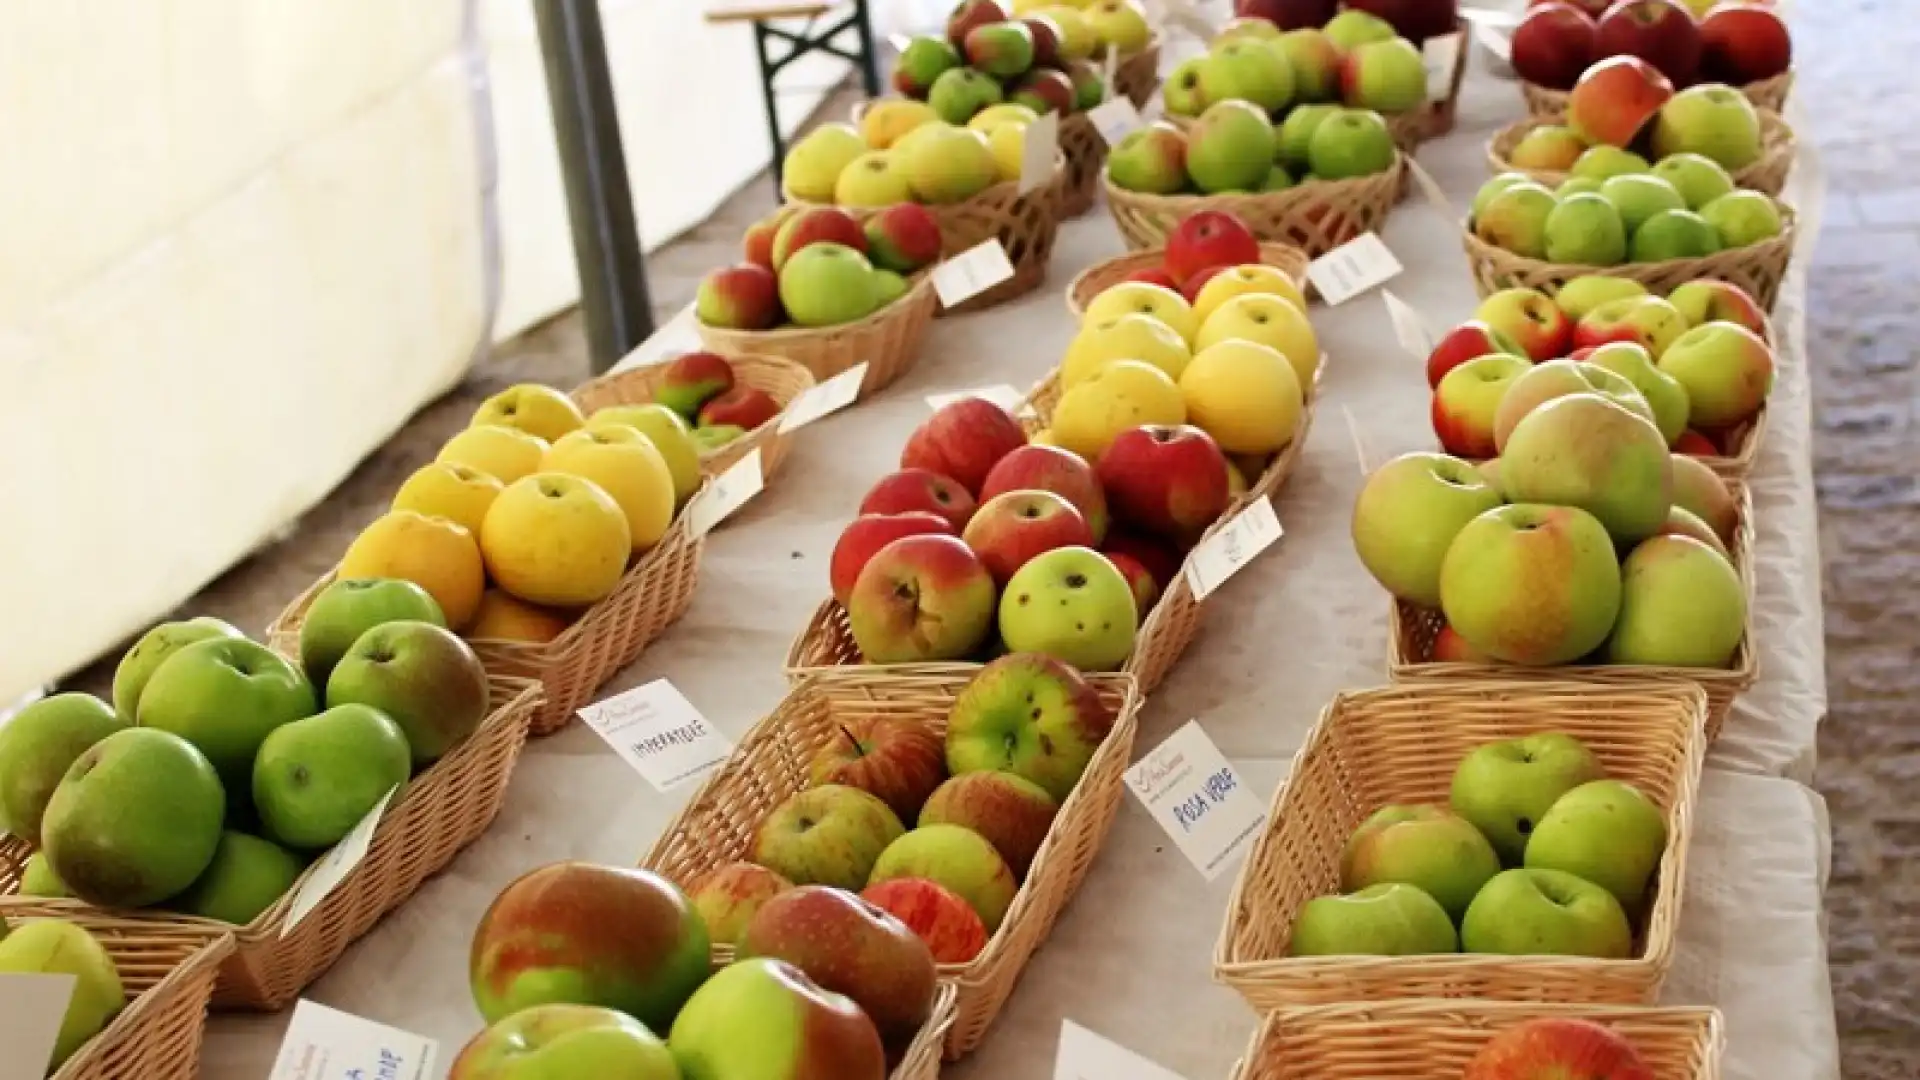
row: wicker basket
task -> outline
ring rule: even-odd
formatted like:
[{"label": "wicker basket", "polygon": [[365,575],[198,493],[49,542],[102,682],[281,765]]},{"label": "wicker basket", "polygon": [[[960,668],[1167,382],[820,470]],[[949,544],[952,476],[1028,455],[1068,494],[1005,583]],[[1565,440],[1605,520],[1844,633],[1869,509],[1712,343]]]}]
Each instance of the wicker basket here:
[{"label": "wicker basket", "polygon": [[889,1075],[889,1080],[937,1080],[942,1066],[944,1046],[955,1020],[958,989],[952,982],[942,982],[938,988],[932,1015],[922,1027]]},{"label": "wicker basket", "polygon": [[1109,210],[1130,249],[1163,248],[1171,231],[1187,216],[1202,209],[1228,211],[1243,220],[1260,240],[1292,245],[1315,258],[1368,231],[1378,230],[1398,200],[1406,164],[1405,155],[1397,155],[1394,167],[1381,173],[1352,179],[1308,181],[1280,192],[1210,195],[1157,195],[1122,190],[1103,177]]},{"label": "wicker basket", "polygon": [[1747,630],[1728,669],[1596,664],[1533,667],[1496,663],[1442,662],[1432,660],[1432,644],[1446,620],[1440,612],[1396,600],[1392,601],[1389,638],[1389,670],[1394,683],[1432,685],[1463,681],[1581,682],[1612,686],[1641,685],[1651,681],[1682,682],[1700,687],[1708,698],[1706,733],[1709,743],[1717,738],[1738,696],[1757,681],[1758,665],[1754,634],[1756,612],[1754,558],[1755,542],[1751,493],[1744,483],[1735,481],[1732,485],[1740,519],[1733,540],[1728,545],[1734,566],[1742,580],[1748,608]]},{"label": "wicker basket", "polygon": [[[761,471],[770,481],[790,449],[792,434],[778,432],[779,420],[795,399],[816,385],[816,379],[805,366],[778,357],[747,354],[728,357],[739,384],[764,391],[779,404],[781,412],[752,431],[722,447],[701,452],[701,469],[707,476],[719,476],[757,447],[760,452]],[[602,376],[572,390],[571,396],[584,413],[611,406],[652,403],[668,365],[657,364]]]},{"label": "wicker basket", "polygon": [[[1744,85],[1741,90],[1756,107],[1779,114],[1783,113],[1794,81],[1794,74],[1791,70],[1771,78]],[[1529,113],[1535,116],[1550,116],[1567,112],[1569,95],[1568,91],[1556,90],[1521,80],[1520,85]]]},{"label": "wicker basket", "polygon": [[1162,37],[1156,33],[1145,48],[1138,52],[1122,55],[1116,65],[1112,89],[1124,94],[1138,110],[1146,108],[1160,85],[1159,66],[1162,44]]},{"label": "wicker basket", "polygon": [[1721,1014],[1712,1008],[1643,1008],[1627,1006],[1541,1005],[1507,1002],[1426,1000],[1322,1006],[1279,1011],[1267,1017],[1231,1076],[1241,1080],[1457,1080],[1480,1048],[1497,1032],[1530,1020],[1547,1017],[1581,1019],[1603,1024],[1628,1039],[1659,1080],[1718,1080],[1725,1039]]},{"label": "wicker basket", "polygon": [[[901,675],[869,668],[861,680],[805,681],[794,687],[769,716],[754,726],[726,764],[709,778],[644,859],[644,865],[688,888],[710,869],[745,858],[762,819],[789,796],[809,786],[808,765],[820,747],[838,736],[839,725],[855,717],[886,716],[922,722],[944,735],[948,713],[972,672]],[[1066,903],[1073,896],[1103,842],[1124,793],[1124,772],[1131,758],[1141,697],[1134,679],[1118,675],[1089,676],[1116,716],[1114,726],[1059,812],[1003,922],[980,955],[964,965],[942,965],[942,975],[958,985],[957,1015],[946,1041],[946,1058],[955,1060],[977,1046]]]},{"label": "wicker basket", "polygon": [[1109,147],[1089,116],[1081,111],[1062,117],[1059,130],[1059,141],[1066,165],[1066,173],[1060,183],[1056,213],[1059,218],[1079,217],[1093,207],[1100,186]]},{"label": "wicker basket", "polygon": [[1571,279],[1596,273],[1636,280],[1653,293],[1664,296],[1683,283],[1704,278],[1721,279],[1742,287],[1769,313],[1775,306],[1791,260],[1797,231],[1796,214],[1784,204],[1778,204],[1783,222],[1782,233],[1762,242],[1705,256],[1650,262],[1633,262],[1604,267],[1556,263],[1524,257],[1482,241],[1463,225],[1461,235],[1475,284],[1481,298],[1508,287],[1530,287],[1554,294]]},{"label": "wicker basket", "polygon": [[[1761,126],[1762,154],[1759,160],[1732,175],[1738,187],[1760,191],[1777,198],[1783,190],[1795,159],[1795,137],[1793,131],[1777,113],[1762,108],[1758,112]],[[1568,178],[1569,173],[1551,170],[1521,169],[1511,164],[1511,152],[1528,133],[1541,126],[1564,123],[1564,116],[1556,115],[1521,120],[1497,132],[1488,143],[1486,151],[1489,167],[1494,173],[1521,172],[1550,187],[1556,187]]]},{"label": "wicker basket", "polygon": [[[1066,306],[1077,321],[1101,292],[1123,281],[1132,273],[1158,266],[1164,260],[1164,247],[1119,256],[1094,264],[1075,277],[1066,291]],[[1281,243],[1267,242],[1260,245],[1261,262],[1282,270],[1304,293],[1307,288],[1306,270],[1309,260],[1303,251]]]},{"label": "wicker basket", "polygon": [[[523,679],[490,677],[494,708],[477,732],[404,787],[379,823],[364,859],[290,931],[284,927],[297,886],[244,928],[158,910],[117,913],[123,922],[146,927],[186,927],[234,934],[235,950],[220,963],[213,1004],[221,1009],[274,1011],[285,1007],[335,963],[341,954],[484,832],[504,803],[507,785],[541,696],[539,687]],[[0,915],[41,914],[60,916],[99,910],[80,901],[27,898],[16,895],[30,848],[15,838],[0,839],[0,894]]]},{"label": "wicker basket", "polygon": [[[1345,692],[1332,699],[1294,759],[1289,777],[1275,795],[1268,823],[1239,874],[1214,956],[1214,977],[1238,991],[1256,1009],[1418,997],[1631,1004],[1652,1002],[1672,962],[1696,790],[1705,755],[1704,696],[1696,687],[1656,683],[1616,686],[1480,681]],[[1390,804],[1447,803],[1451,777],[1464,755],[1489,742],[1549,731],[1565,732],[1585,741],[1612,777],[1630,782],[1660,805],[1669,831],[1651,909],[1636,930],[1637,955],[1620,961],[1581,957],[1480,955],[1288,957],[1292,924],[1308,900],[1338,892],[1342,851],[1353,831],[1373,812]]]},{"label": "wicker basket", "polygon": [[725,329],[694,322],[704,347],[727,356],[774,356],[805,367],[821,383],[863,362],[868,365],[858,397],[863,399],[887,387],[915,364],[939,303],[929,274],[917,274],[907,295],[863,319],[841,325],[814,328],[790,327],[761,331]]}]

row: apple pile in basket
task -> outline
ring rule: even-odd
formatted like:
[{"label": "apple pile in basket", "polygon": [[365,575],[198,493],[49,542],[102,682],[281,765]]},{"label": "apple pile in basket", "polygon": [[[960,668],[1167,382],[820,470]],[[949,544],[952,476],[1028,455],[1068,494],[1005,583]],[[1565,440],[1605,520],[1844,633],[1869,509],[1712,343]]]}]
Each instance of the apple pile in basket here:
[{"label": "apple pile in basket", "polygon": [[1601,1080],[1655,1080],[1656,1073],[1631,1040],[1604,1024],[1580,1018],[1546,1016],[1525,1021],[1494,1034],[1479,1050],[1463,1072],[1461,1080],[1512,1080],[1516,1078],[1558,1076]]},{"label": "apple pile in basket", "polygon": [[953,7],[944,34],[911,37],[903,48],[892,78],[894,88],[933,116],[952,124],[968,124],[984,111],[1005,103],[1021,106],[1032,114],[1081,112],[1101,104],[1110,92],[1092,59],[1113,49],[1121,54],[1137,53],[1149,44],[1152,34],[1143,9],[1133,0],[1115,0],[1091,5],[1066,3],[1014,4],[1023,14],[1016,16],[997,0],[968,0]]},{"label": "apple pile in basket", "polygon": [[1668,826],[1661,808],[1633,785],[1609,777],[1589,748],[1569,734],[1550,732],[1480,746],[1457,763],[1447,805],[1387,805],[1367,817],[1342,849],[1339,893],[1304,903],[1290,932],[1290,956],[1481,954],[1578,956],[1622,960],[1633,956],[1634,926],[1651,912],[1651,888],[1666,848]]},{"label": "apple pile in basket", "polygon": [[1281,191],[1305,181],[1351,179],[1385,172],[1394,166],[1398,152],[1391,133],[1381,115],[1371,110],[1312,105],[1296,109],[1277,127],[1259,107],[1242,100],[1225,100],[1209,106],[1186,131],[1164,120],[1147,124],[1127,134],[1108,155],[1107,178],[1117,189],[1154,195],[1247,193]]},{"label": "apple pile in basket", "polygon": [[1522,416],[1549,395],[1586,390],[1600,391],[1651,421],[1674,452],[1696,456],[1733,455],[1764,405],[1772,384],[1775,360],[1765,337],[1768,321],[1752,298],[1736,285],[1709,279],[1689,281],[1664,298],[1649,295],[1638,282],[1595,274],[1571,280],[1554,297],[1526,288],[1505,289],[1483,299],[1473,318],[1445,334],[1427,360],[1433,429],[1445,452],[1476,461],[1496,457]]},{"label": "apple pile in basket", "polygon": [[1787,72],[1791,65],[1791,37],[1785,19],[1768,4],[1750,0],[1630,0],[1534,0],[1511,38],[1511,64],[1523,80],[1548,89],[1569,90],[1593,63],[1622,55],[1643,59],[1675,86],[1688,86],[1703,80],[1741,85],[1764,81]]},{"label": "apple pile in basket", "polygon": [[904,202],[885,208],[863,222],[836,207],[789,207],[747,230],[744,262],[709,273],[699,285],[694,314],[704,325],[724,329],[760,331],[784,327],[823,328],[860,321],[905,296],[911,287],[907,277],[939,260],[942,242],[938,223],[924,206]]},{"label": "apple pile in basket", "polygon": [[1218,101],[1241,100],[1257,106],[1285,130],[1287,120],[1309,125],[1343,105],[1389,115],[1416,111],[1428,103],[1428,81],[1421,50],[1381,17],[1350,8],[1337,13],[1323,28],[1284,30],[1262,17],[1237,17],[1224,27],[1205,55],[1186,60],[1173,69],[1162,89],[1165,111],[1174,117],[1196,117]]},{"label": "apple pile in basket", "polygon": [[53,1075],[90,1040],[101,1033],[131,1002],[112,955],[96,936],[80,924],[57,918],[39,918],[18,921],[10,928],[0,921],[0,975],[71,975],[75,980],[47,1067],[47,1075]]}]

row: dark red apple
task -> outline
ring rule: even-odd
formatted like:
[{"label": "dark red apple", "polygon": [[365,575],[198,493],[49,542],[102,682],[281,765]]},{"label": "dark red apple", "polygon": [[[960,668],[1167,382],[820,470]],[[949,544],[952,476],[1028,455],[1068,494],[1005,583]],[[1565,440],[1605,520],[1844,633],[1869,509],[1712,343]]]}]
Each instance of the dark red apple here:
[{"label": "dark red apple", "polygon": [[1577,8],[1590,17],[1596,20],[1611,6],[1614,0],[1529,0],[1529,7],[1561,2],[1566,2]]},{"label": "dark red apple", "polygon": [[995,0],[963,0],[951,10],[946,27],[947,37],[956,49],[964,49],[967,36],[971,31],[981,26],[1008,21],[1012,17],[1007,6]]},{"label": "dark red apple", "polygon": [[1398,34],[1418,44],[1429,38],[1452,32],[1458,24],[1458,5],[1456,0],[1344,0],[1343,7],[1366,12],[1387,21]]},{"label": "dark red apple", "polygon": [[1565,0],[1548,0],[1530,8],[1514,31],[1511,41],[1511,62],[1516,72],[1528,82],[1558,90],[1570,90],[1595,57],[1596,25],[1592,17]]},{"label": "dark red apple", "polygon": [[971,493],[951,478],[924,468],[907,468],[888,475],[876,483],[863,498],[858,511],[861,515],[890,515],[918,511],[932,512],[946,518],[956,534],[965,526],[975,509],[976,502]]},{"label": "dark red apple", "polygon": [[1180,572],[1183,557],[1180,549],[1167,541],[1138,532],[1111,531],[1101,548],[1103,553],[1113,556],[1124,556],[1144,566],[1163,594],[1169,589]]},{"label": "dark red apple", "polygon": [[1677,86],[1691,85],[1698,73],[1702,49],[1700,30],[1691,13],[1677,0],[1617,0],[1598,21],[1595,39],[1597,54],[1603,56],[1636,56],[1646,60]]},{"label": "dark red apple", "polygon": [[1772,78],[1789,70],[1792,58],[1791,37],[1785,22],[1774,9],[1748,2],[1723,2],[1710,9],[1699,24],[1702,47],[1701,74],[1704,79],[1738,85]]},{"label": "dark red apple", "polygon": [[1260,262],[1259,242],[1247,225],[1232,213],[1220,210],[1201,210],[1184,218],[1168,237],[1164,258],[1165,268],[1172,277],[1182,282],[1208,268]]},{"label": "dark red apple", "polygon": [[1237,17],[1263,18],[1284,30],[1322,27],[1336,14],[1339,7],[1339,0],[1236,0],[1234,10]]},{"label": "dark red apple", "polygon": [[1193,425],[1146,425],[1121,432],[1100,458],[1097,471],[1116,519],[1153,533],[1186,541],[1196,538],[1226,510],[1231,500],[1229,472],[1225,456],[1211,436]]}]

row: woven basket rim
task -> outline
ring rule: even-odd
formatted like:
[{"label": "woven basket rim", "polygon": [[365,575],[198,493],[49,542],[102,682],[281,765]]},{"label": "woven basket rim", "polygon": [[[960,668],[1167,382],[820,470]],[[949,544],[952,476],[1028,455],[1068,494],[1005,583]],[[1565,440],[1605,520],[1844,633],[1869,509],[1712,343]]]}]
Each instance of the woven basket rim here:
[{"label": "woven basket rim", "polygon": [[[1783,83],[1791,84],[1795,79],[1797,72],[1797,66],[1790,66],[1787,70],[1771,77],[1742,84],[1732,84],[1734,88],[1749,96],[1761,93],[1777,88]],[[1552,96],[1564,99],[1571,90],[1559,89],[1532,82],[1519,77],[1516,81],[1520,84],[1523,90],[1531,95],[1538,95],[1543,101]]]},{"label": "woven basket rim", "polygon": [[730,339],[751,343],[742,352],[783,359],[778,350],[781,346],[792,342],[870,329],[890,319],[895,319],[912,314],[912,301],[933,291],[930,265],[908,277],[909,289],[899,297],[861,319],[850,322],[820,327],[785,326],[767,330],[746,330],[700,325],[701,332],[723,335]]},{"label": "woven basket rim", "polygon": [[[702,464],[724,458],[742,444],[768,433],[774,433],[795,400],[819,383],[811,370],[795,361],[773,354],[744,351],[724,356],[735,369],[764,369],[804,383],[796,392],[769,392],[779,406],[778,412],[762,424],[745,432],[732,443],[714,448],[700,447],[698,456]],[[580,395],[600,389],[631,383],[643,385],[652,402],[656,379],[663,377],[667,362],[661,362],[604,374],[574,388],[569,394],[578,401]]]},{"label": "woven basket rim", "polygon": [[1733,256],[1757,259],[1782,251],[1790,255],[1798,238],[1798,219],[1794,208],[1776,196],[1765,196],[1773,202],[1782,219],[1781,232],[1765,240],[1738,248],[1725,249],[1706,256],[1693,256],[1649,262],[1626,262],[1602,266],[1560,263],[1523,256],[1483,241],[1475,234],[1464,217],[1456,222],[1470,258],[1478,261],[1516,266],[1528,273],[1569,278],[1597,274],[1630,275],[1639,273],[1684,275],[1718,279],[1721,275],[1711,272],[1707,263]]},{"label": "woven basket rim", "polygon": [[[1514,165],[1502,147],[1514,144],[1537,128],[1553,125],[1565,125],[1565,113],[1547,113],[1525,116],[1497,130],[1484,145],[1489,168],[1496,174],[1512,172],[1524,174],[1542,183],[1557,184],[1571,175],[1568,171],[1524,168]],[[1743,178],[1778,158],[1792,159],[1797,151],[1797,134],[1780,113],[1761,106],[1754,106],[1760,122],[1761,140],[1761,156],[1747,166],[1730,172],[1738,187]]]},{"label": "woven basket rim", "polygon": [[[1066,288],[1064,298],[1068,310],[1076,319],[1084,315],[1085,307],[1079,302],[1079,295],[1090,282],[1121,267],[1138,263],[1144,265],[1163,258],[1166,248],[1162,246],[1127,252],[1092,264],[1075,275]],[[1277,241],[1258,241],[1263,264],[1289,271],[1289,279],[1305,293],[1308,284],[1304,276],[1304,267],[1311,261],[1304,251],[1292,245]],[[1290,272],[1291,265],[1297,262],[1303,269],[1299,275]]]},{"label": "woven basket rim", "polygon": [[[203,1030],[206,1007],[220,963],[235,951],[235,941],[229,932],[212,933],[188,955],[174,964],[166,976],[144,991],[130,997],[126,1006],[99,1032],[80,1046],[56,1072],[50,1074],[50,1080],[94,1080],[104,1075],[106,1063],[92,1060],[108,1048],[137,1041],[154,1025],[165,1021],[167,1011],[175,1005],[175,998],[193,989],[188,985],[196,979],[202,980],[201,999],[195,1009]],[[29,914],[26,918],[53,918],[65,921],[75,916],[50,914]],[[133,924],[129,932],[151,931],[151,924]],[[76,922],[119,922],[110,918],[79,918]],[[102,941],[110,955],[114,952],[112,941]]]}]

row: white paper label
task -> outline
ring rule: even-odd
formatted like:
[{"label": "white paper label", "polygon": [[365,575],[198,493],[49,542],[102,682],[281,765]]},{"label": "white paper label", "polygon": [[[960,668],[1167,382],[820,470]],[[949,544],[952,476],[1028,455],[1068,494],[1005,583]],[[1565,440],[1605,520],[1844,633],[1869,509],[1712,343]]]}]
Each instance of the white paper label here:
[{"label": "white paper label", "polygon": [[725,761],[733,748],[677,688],[663,678],[582,708],[578,715],[655,789],[664,792],[701,777]]},{"label": "white paper label", "polygon": [[1463,7],[1458,10],[1461,18],[1473,24],[1509,28],[1516,27],[1524,16],[1521,12],[1486,8]]},{"label": "white paper label", "polygon": [[1064,1020],[1053,1073],[1054,1080],[1185,1080],[1177,1074],[1069,1020]]},{"label": "white paper label", "polygon": [[1142,118],[1131,100],[1124,96],[1111,98],[1091,110],[1087,114],[1103,141],[1109,146],[1116,146],[1130,133],[1142,125]]},{"label": "white paper label", "polygon": [[912,40],[907,34],[895,33],[887,36],[888,43],[898,52],[904,52],[909,46]]},{"label": "white paper label", "polygon": [[1402,272],[1403,267],[1375,232],[1367,232],[1312,261],[1307,270],[1309,280],[1329,306],[1337,305],[1385,282]]},{"label": "white paper label", "polygon": [[1511,63],[1511,36],[1484,22],[1474,22],[1473,27],[1473,36],[1479,43],[1503,63]]},{"label": "white paper label", "polygon": [[803,392],[788,405],[776,429],[778,434],[784,434],[820,419],[850,405],[857,399],[868,370],[868,363],[863,362]]},{"label": "white paper label", "polygon": [[1012,386],[1000,384],[981,388],[928,395],[925,400],[930,408],[938,410],[956,402],[977,397],[997,405],[1011,413],[1024,400],[1024,395]]},{"label": "white paper label", "polygon": [[383,1025],[303,999],[296,1006],[268,1080],[422,1080],[433,1075],[438,1046],[435,1040]]},{"label": "white paper label", "polygon": [[1186,564],[1187,577],[1196,600],[1203,600],[1284,534],[1269,497],[1263,497],[1251,503],[1194,549]]},{"label": "white paper label", "polygon": [[764,489],[760,449],[756,447],[718,477],[712,479],[702,493],[696,495],[685,511],[689,519],[689,527],[695,537],[704,536],[748,501]]},{"label": "white paper label", "polygon": [[1188,0],[1161,0],[1161,6],[1166,10],[1162,20],[1166,26],[1180,28],[1202,41],[1210,41],[1217,33],[1211,22]]},{"label": "white paper label", "polygon": [[1456,217],[1455,209],[1436,179],[1410,155],[1404,159],[1417,187],[1432,205],[1451,221]]},{"label": "white paper label", "polygon": [[995,237],[940,263],[932,272],[932,280],[942,307],[951,308],[1012,277],[1015,272],[999,239]]},{"label": "white paper label", "polygon": [[369,813],[330,851],[319,860],[294,897],[289,907],[281,934],[284,938],[331,893],[365,858],[384,812],[401,787],[397,786],[388,791]]},{"label": "white paper label", "polygon": [[703,349],[703,344],[698,334],[694,305],[690,303],[666,323],[656,328],[653,334],[614,366],[615,372],[656,365],[669,361],[684,353]]},{"label": "white paper label", "polygon": [[1113,99],[1115,88],[1114,84],[1119,60],[1118,50],[1109,48],[1105,50],[1101,63],[1100,77],[1104,101]]},{"label": "white paper label", "polygon": [[1390,290],[1383,288],[1380,293],[1397,338],[1402,347],[1417,359],[1424,362],[1435,347],[1434,335],[1418,312]]},{"label": "white paper label", "polygon": [[0,974],[0,1033],[4,1033],[5,1054],[0,1054],[0,1080],[42,1080],[46,1076],[62,1023],[77,980],[70,974],[9,974]]},{"label": "white paper label", "polygon": [[1022,195],[1045,186],[1053,178],[1059,151],[1059,113],[1049,112],[1027,126],[1024,137],[1021,170],[1017,189]]},{"label": "white paper label", "polygon": [[1453,74],[1458,62],[1459,51],[1463,46],[1463,35],[1459,30],[1427,39],[1422,46],[1422,54],[1427,76],[1427,96],[1430,101],[1444,101],[1451,91]]},{"label": "white paper label", "polygon": [[1217,879],[1252,842],[1267,818],[1266,804],[1251,792],[1197,722],[1191,720],[1129,769],[1125,777],[1130,788],[1189,861],[1210,881]]}]

